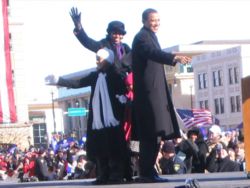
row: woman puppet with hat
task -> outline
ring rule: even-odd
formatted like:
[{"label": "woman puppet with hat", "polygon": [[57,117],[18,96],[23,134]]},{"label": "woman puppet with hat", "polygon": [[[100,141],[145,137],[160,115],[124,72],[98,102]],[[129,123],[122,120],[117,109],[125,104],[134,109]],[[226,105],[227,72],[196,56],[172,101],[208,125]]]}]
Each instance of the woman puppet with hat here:
[{"label": "woman puppet with hat", "polygon": [[75,25],[74,32],[75,35],[79,41],[83,46],[91,51],[96,53],[100,48],[106,47],[112,50],[114,54],[115,59],[114,60],[114,64],[116,68],[119,73],[123,74],[124,78],[126,76],[126,72],[130,71],[130,65],[126,64],[122,62],[122,58],[131,51],[130,47],[125,43],[121,42],[123,38],[126,33],[125,29],[125,25],[120,21],[112,21],[108,24],[106,37],[102,39],[99,41],[97,41],[89,37],[82,26],[81,21],[81,14],[82,13],[78,12],[78,9],[73,7],[71,10],[70,15]]},{"label": "woman puppet with hat", "polygon": [[[71,10],[70,15],[73,21],[75,26],[74,30],[74,34],[81,44],[86,48],[93,52],[97,52],[100,49],[105,47],[113,51],[114,55],[114,63],[115,71],[121,76],[125,83],[128,80],[130,80],[131,85],[133,84],[131,78],[131,64],[129,52],[131,51],[130,47],[125,43],[121,42],[126,32],[124,23],[116,20],[109,23],[107,29],[106,28],[107,33],[106,37],[98,41],[95,40],[89,37],[85,31],[81,23],[81,14],[78,9],[73,7]],[[126,136],[126,140],[129,141],[131,130],[131,106],[126,105],[126,109],[124,113],[125,114],[124,121],[124,129]],[[128,147],[126,164],[125,171],[125,177],[128,181],[132,179],[132,168],[130,164],[130,150]],[[128,88],[126,93],[128,101],[131,100],[132,90]],[[119,97],[116,98],[122,103]]]}]

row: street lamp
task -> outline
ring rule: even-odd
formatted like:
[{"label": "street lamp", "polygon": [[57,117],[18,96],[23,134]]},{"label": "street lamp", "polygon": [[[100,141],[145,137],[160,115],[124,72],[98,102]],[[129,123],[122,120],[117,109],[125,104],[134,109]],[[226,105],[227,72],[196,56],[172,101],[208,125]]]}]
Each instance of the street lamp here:
[{"label": "street lamp", "polygon": [[54,133],[56,133],[56,127],[55,114],[54,101],[54,93],[55,92],[51,91],[52,101],[52,109],[53,121],[54,129]]},{"label": "street lamp", "polygon": [[[78,129],[78,138],[81,138],[81,119],[79,115],[77,118],[79,122]],[[75,102],[76,107],[79,108],[80,106],[80,101],[77,99]]]},{"label": "street lamp", "polygon": [[193,85],[190,85],[190,102],[191,106],[190,104],[191,108],[192,110],[193,108],[193,96],[192,98],[193,92],[192,93],[193,87]]}]

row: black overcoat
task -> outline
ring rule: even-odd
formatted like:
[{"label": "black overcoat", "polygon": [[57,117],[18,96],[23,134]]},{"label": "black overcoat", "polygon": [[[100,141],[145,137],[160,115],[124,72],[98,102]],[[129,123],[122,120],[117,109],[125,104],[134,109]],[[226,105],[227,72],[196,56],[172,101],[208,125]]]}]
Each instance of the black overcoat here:
[{"label": "black overcoat", "polygon": [[93,110],[92,101],[99,72],[100,71],[95,71],[82,78],[78,80],[64,79],[61,76],[58,82],[58,85],[67,87],[72,88],[79,88],[89,86],[91,87],[91,93],[89,107],[89,111],[87,127],[87,142],[86,140],[87,156],[91,159],[98,157],[123,156],[125,152],[126,146],[124,132],[121,125],[124,111],[124,107],[118,100],[115,95],[121,95],[125,93],[126,89],[125,84],[120,75],[114,71],[114,66],[110,66],[109,70],[105,72],[107,73],[106,80],[109,94],[112,108],[113,109],[114,117],[120,122],[119,126],[107,128],[99,129],[101,130],[92,130],[93,114]]},{"label": "black overcoat", "polygon": [[176,63],[173,62],[174,56],[173,54],[167,53],[162,50],[159,44],[155,33],[144,27],[143,27],[135,37],[132,46],[132,68],[134,75],[134,104],[137,121],[136,123],[138,130],[139,137],[142,139],[152,138],[156,136],[160,136],[164,139],[172,139],[180,136],[179,126],[177,122],[176,116],[172,101],[168,89],[163,65],[170,65],[174,66]]}]

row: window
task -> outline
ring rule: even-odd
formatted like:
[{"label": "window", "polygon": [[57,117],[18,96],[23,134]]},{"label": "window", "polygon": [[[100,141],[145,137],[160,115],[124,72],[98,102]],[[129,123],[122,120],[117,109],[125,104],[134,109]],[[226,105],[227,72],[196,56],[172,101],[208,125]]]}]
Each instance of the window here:
[{"label": "window", "polygon": [[239,71],[238,67],[234,67],[234,75],[235,83],[239,83]]},{"label": "window", "polygon": [[187,73],[189,73],[193,72],[193,68],[190,64],[188,65],[187,66]]},{"label": "window", "polygon": [[220,98],[220,109],[222,115],[224,112],[224,98]]},{"label": "window", "polygon": [[208,87],[207,78],[207,73],[201,73],[203,74],[198,74],[198,88],[200,89],[204,89]]},{"label": "window", "polygon": [[47,145],[47,141],[45,137],[45,135],[47,135],[46,125],[45,123],[42,123],[38,124],[34,124],[33,127],[34,142],[34,146],[38,148],[41,147],[45,147],[46,149]]},{"label": "window", "polygon": [[221,70],[217,70],[219,71],[213,71],[213,83],[214,87],[222,86],[223,84],[223,74]]},{"label": "window", "polygon": [[215,108],[215,114],[224,114],[224,98],[217,98],[214,100]]},{"label": "window", "polygon": [[236,110],[237,112],[241,112],[241,100],[240,96],[236,96]]},{"label": "window", "polygon": [[184,73],[184,65],[182,64],[180,64],[180,71],[179,69],[180,73]]},{"label": "window", "polygon": [[229,70],[228,74],[229,72],[229,84],[233,84],[234,83],[233,80],[233,69],[231,68],[229,68],[228,72]]},{"label": "window", "polygon": [[218,72],[219,86],[222,86],[223,84],[223,73],[220,69]]},{"label": "window", "polygon": [[203,109],[203,101],[199,101],[199,105],[200,109]]},{"label": "window", "polygon": [[237,67],[232,67],[228,69],[229,77],[229,84],[235,84],[239,83],[239,68]]},{"label": "window", "polygon": [[238,94],[238,96],[231,96],[230,99],[231,112],[233,113],[236,112],[241,112],[241,98]]},{"label": "window", "polygon": [[204,88],[207,88],[208,87],[207,80],[207,73],[203,73],[203,84]]},{"label": "window", "polygon": [[179,67],[181,67],[179,69],[180,73],[189,73],[193,72],[193,68],[190,64],[186,65],[181,64]]},{"label": "window", "polygon": [[205,109],[209,109],[208,102],[208,100],[205,100]]},{"label": "window", "polygon": [[200,109],[209,109],[208,102],[208,100],[203,100],[205,101],[199,101],[199,105]]},{"label": "window", "polygon": [[231,95],[230,100],[231,112],[234,113],[235,111],[235,105],[236,107],[235,102],[235,98],[236,97],[232,96]]},{"label": "window", "polygon": [[217,99],[214,100],[215,106],[215,114],[219,114],[219,100]]},{"label": "window", "polygon": [[201,89],[202,89],[202,75],[200,74],[198,74],[198,88]]}]

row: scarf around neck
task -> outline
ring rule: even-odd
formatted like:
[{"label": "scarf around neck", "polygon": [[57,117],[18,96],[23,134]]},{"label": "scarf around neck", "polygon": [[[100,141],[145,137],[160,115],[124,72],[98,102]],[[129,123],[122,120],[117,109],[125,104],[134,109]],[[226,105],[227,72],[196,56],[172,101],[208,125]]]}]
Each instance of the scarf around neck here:
[{"label": "scarf around neck", "polygon": [[[94,94],[92,102],[93,114],[93,119],[92,128],[93,130],[97,130],[102,129],[106,127],[117,126],[119,125],[119,122],[114,116],[111,104],[107,86],[106,78],[106,74],[100,72],[96,83]],[[101,109],[100,107],[102,103],[102,109],[103,121],[102,123],[101,116]],[[100,100],[101,98],[101,102]]]}]

